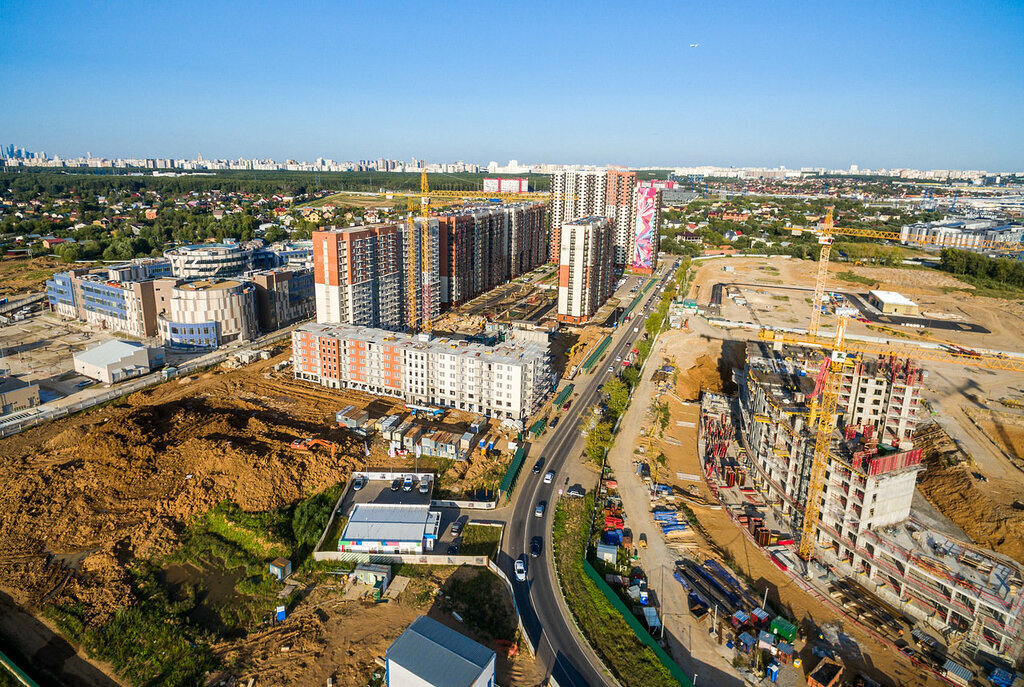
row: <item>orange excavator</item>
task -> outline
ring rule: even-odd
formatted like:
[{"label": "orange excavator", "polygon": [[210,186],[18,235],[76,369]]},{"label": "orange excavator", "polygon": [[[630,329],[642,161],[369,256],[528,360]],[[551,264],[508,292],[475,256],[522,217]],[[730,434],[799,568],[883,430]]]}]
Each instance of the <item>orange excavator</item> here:
[{"label": "orange excavator", "polygon": [[312,447],[318,445],[330,449],[332,461],[336,458],[338,444],[328,441],[316,438],[307,438],[303,439],[296,439],[291,444],[291,448],[298,450],[311,450]]}]

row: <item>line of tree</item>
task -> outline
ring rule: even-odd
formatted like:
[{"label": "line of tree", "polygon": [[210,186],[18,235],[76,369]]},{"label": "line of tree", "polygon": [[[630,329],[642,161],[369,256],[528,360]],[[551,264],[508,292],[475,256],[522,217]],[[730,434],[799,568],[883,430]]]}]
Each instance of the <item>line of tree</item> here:
[{"label": "line of tree", "polygon": [[1024,288],[1024,262],[1005,258],[991,258],[978,253],[953,249],[943,249],[941,253],[940,270],[965,278],[970,281],[984,285],[997,285],[1003,287]]}]

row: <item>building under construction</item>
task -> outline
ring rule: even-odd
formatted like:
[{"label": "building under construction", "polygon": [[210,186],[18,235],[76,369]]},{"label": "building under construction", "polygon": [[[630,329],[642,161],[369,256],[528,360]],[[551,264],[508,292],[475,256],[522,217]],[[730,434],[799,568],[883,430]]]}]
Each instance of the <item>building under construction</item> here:
[{"label": "building under construction", "polygon": [[[837,428],[833,434],[815,542],[815,557],[837,577],[855,577],[861,586],[909,618],[927,623],[967,649],[977,648],[1016,660],[1022,655],[1024,597],[1021,593],[1022,573],[1016,562],[952,536],[928,516],[916,513],[912,505],[922,452],[914,447],[912,436],[917,425],[925,372],[910,361],[891,358],[865,360],[852,357],[845,361],[838,388]],[[820,349],[749,343],[745,368],[735,373],[739,394],[738,432],[741,443],[740,463],[778,522],[800,531],[808,492],[816,438],[816,417],[823,353]]]}]

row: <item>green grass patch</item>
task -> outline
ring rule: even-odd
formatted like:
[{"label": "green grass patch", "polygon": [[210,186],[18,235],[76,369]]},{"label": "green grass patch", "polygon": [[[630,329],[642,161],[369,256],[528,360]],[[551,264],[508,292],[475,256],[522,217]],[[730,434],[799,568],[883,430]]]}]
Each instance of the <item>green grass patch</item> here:
[{"label": "green grass patch", "polygon": [[773,295],[771,298],[776,301],[784,302],[788,302],[790,300],[790,296],[780,295]]},{"label": "green grass patch", "polygon": [[461,555],[478,556],[486,556],[493,559],[496,554],[500,541],[502,529],[500,526],[495,526],[475,524],[469,524],[463,530],[461,550]]},{"label": "green grass patch", "polygon": [[338,543],[346,525],[348,520],[346,516],[337,515],[331,525],[329,530],[324,538],[322,546],[320,550],[325,551],[338,551]]},{"label": "green grass patch", "polygon": [[835,274],[837,279],[850,283],[855,283],[864,285],[870,288],[874,288],[880,285],[878,281],[859,275],[849,271],[845,271]]},{"label": "green grass patch", "polygon": [[554,513],[552,536],[554,558],[561,588],[568,606],[581,630],[595,650],[624,687],[674,686],[678,684],[650,648],[644,645],[615,608],[587,576],[583,567],[594,505],[593,495],[589,493],[585,499],[560,499]]},{"label": "green grass patch", "polygon": [[465,621],[468,625],[483,633],[489,639],[512,641],[516,639],[517,622],[508,602],[506,589],[496,576],[488,570],[477,569],[475,575],[463,577],[452,577],[446,586],[445,593],[451,600],[452,607]]}]

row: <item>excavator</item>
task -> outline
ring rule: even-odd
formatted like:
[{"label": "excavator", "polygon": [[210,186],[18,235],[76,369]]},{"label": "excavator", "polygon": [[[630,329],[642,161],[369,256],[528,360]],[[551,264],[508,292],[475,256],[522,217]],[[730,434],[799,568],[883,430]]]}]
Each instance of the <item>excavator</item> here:
[{"label": "excavator", "polygon": [[330,449],[332,461],[336,458],[338,444],[318,438],[306,438],[304,439],[297,439],[291,442],[291,448],[298,450],[310,450],[314,446],[322,446]]}]

